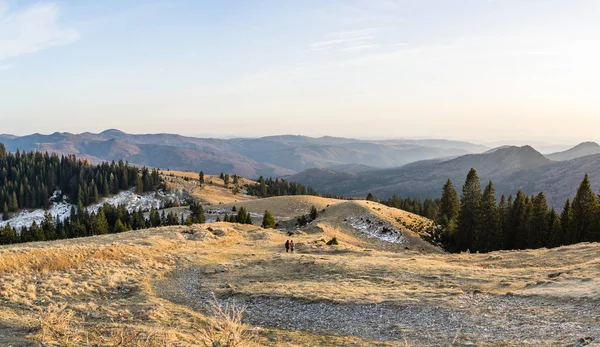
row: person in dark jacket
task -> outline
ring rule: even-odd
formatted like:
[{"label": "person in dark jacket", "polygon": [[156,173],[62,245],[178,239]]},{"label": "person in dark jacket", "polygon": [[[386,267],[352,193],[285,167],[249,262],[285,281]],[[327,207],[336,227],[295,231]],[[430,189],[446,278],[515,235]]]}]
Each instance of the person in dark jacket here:
[{"label": "person in dark jacket", "polygon": [[289,252],[290,246],[290,240],[287,240],[285,244],[286,252],[286,253]]}]

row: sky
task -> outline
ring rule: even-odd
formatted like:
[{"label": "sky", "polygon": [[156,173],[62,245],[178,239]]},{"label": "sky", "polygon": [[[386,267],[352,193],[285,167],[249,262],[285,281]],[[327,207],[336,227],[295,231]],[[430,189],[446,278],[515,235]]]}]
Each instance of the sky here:
[{"label": "sky", "polygon": [[416,137],[462,139],[484,142],[506,140],[559,142],[581,140],[600,140],[600,0],[348,0],[258,1],[158,0],[48,1],[0,0],[0,133],[17,134],[98,131],[114,127],[132,133],[166,132],[200,136],[259,136],[277,134],[331,135],[365,138]]}]

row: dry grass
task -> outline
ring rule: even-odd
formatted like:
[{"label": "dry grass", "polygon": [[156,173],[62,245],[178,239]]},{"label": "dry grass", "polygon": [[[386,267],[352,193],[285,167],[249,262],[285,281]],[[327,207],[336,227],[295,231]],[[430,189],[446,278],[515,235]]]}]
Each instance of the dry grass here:
[{"label": "dry grass", "polygon": [[344,201],[345,200],[332,199],[305,195],[307,196],[283,196],[252,200],[224,204],[214,207],[216,208],[229,210],[234,206],[238,208],[243,206],[250,212],[262,214],[265,210],[269,210],[277,219],[288,219],[297,217],[304,214],[308,214],[312,206],[315,206],[319,211],[327,207]]},{"label": "dry grass", "polygon": [[39,321],[39,331],[36,338],[41,342],[48,344],[58,344],[64,346],[73,346],[83,342],[78,333],[73,326],[75,313],[70,310],[66,310],[55,305],[50,305],[47,309],[40,314]]},{"label": "dry grass", "polygon": [[243,187],[247,184],[256,184],[256,182],[240,177],[238,184],[239,193],[234,194],[235,186],[231,180],[226,188],[224,181],[217,176],[209,175],[205,175],[205,183],[201,186],[198,181],[199,177],[198,173],[193,172],[167,171],[161,170],[161,174],[165,177],[168,189],[173,190],[186,191],[194,198],[209,204],[216,205],[248,200],[255,199],[253,196],[246,195]]},{"label": "dry grass", "polygon": [[207,324],[199,329],[199,338],[206,347],[241,347],[254,343],[254,336],[247,325],[242,322],[243,314],[245,310],[244,306],[240,307],[230,304],[223,304],[214,297],[210,304],[209,310],[213,317],[210,317]]},{"label": "dry grass", "polygon": [[[185,302],[173,302],[163,299],[155,284],[162,281],[173,282],[175,271],[192,266],[204,268],[203,286],[217,295],[270,296],[292,297],[301,300],[327,300],[344,303],[374,303],[409,304],[416,300],[434,302],[441,305],[456,305],[459,295],[477,290],[492,294],[535,293],[539,295],[600,298],[598,291],[600,272],[600,244],[582,244],[549,250],[450,255],[382,248],[343,225],[343,214],[370,211],[392,221],[399,217],[376,205],[359,203],[347,204],[331,204],[315,224],[322,226],[322,232],[294,235],[298,253],[286,254],[282,245],[289,236],[275,230],[264,230],[257,226],[220,223],[210,225],[178,226],[78,239],[0,247],[0,345],[21,344],[36,341],[51,345],[146,346],[191,346],[212,341],[243,341],[252,327],[243,326],[241,309],[218,306],[221,310],[207,316],[190,308]],[[324,345],[370,345],[391,346],[395,343],[347,336],[325,336],[314,333],[262,328],[251,339],[250,344],[271,346]],[[298,202],[280,208],[282,212],[291,213],[316,203],[325,208],[329,200],[306,200],[298,196]],[[339,246],[326,246],[320,239],[335,237],[341,242]],[[264,202],[276,207],[278,199],[274,199]]]}]

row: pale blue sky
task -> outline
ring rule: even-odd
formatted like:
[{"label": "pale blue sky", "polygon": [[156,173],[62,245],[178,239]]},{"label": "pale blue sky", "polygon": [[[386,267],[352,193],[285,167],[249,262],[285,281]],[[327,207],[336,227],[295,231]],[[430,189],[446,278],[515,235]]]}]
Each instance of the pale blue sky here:
[{"label": "pale blue sky", "polygon": [[227,135],[254,136],[284,133],[370,137],[442,137],[478,140],[517,139],[599,139],[600,109],[598,90],[600,79],[600,0],[470,0],[228,1],[177,0],[163,1],[42,1],[0,0],[0,132],[21,134],[60,131],[81,132],[117,128],[130,132],[169,132],[198,135]]}]

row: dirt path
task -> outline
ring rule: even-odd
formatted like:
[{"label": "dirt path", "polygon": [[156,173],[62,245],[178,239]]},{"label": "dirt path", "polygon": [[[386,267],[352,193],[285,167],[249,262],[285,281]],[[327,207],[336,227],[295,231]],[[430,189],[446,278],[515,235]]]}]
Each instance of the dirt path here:
[{"label": "dirt path", "polygon": [[[246,305],[245,319],[252,325],[266,327],[308,331],[328,335],[351,335],[377,340],[396,341],[413,345],[449,345],[454,341],[463,345],[550,345],[571,346],[600,345],[600,300],[562,299],[540,296],[500,296],[480,294],[461,295],[451,306],[446,301],[438,305],[432,304],[396,305],[389,303],[366,305],[337,304],[329,301],[309,302],[288,297],[263,297],[255,298],[227,295],[220,297],[223,301]],[[204,271],[199,266],[173,273],[173,278],[156,283],[155,287],[159,295],[178,304],[183,304],[201,310],[212,295],[203,284]]]}]

